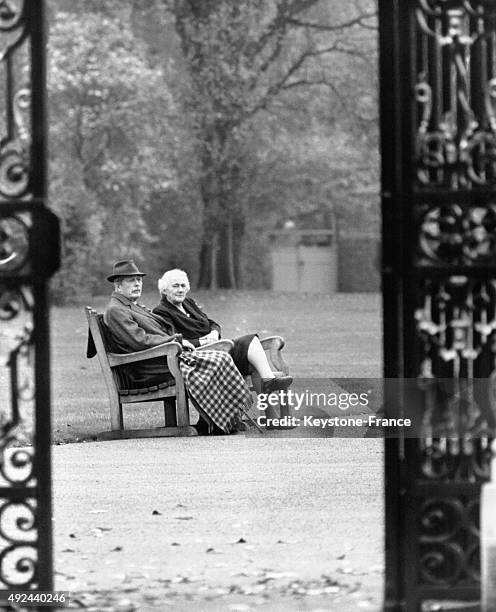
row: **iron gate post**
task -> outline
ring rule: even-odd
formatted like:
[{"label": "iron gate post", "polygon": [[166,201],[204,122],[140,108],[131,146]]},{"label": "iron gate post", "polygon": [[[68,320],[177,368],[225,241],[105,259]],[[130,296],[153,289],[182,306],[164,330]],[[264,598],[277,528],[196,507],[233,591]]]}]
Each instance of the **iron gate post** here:
[{"label": "iron gate post", "polygon": [[0,96],[0,311],[0,589],[52,591],[53,587],[51,483],[50,357],[48,280],[59,266],[59,227],[57,218],[47,207],[45,98],[46,94],[45,58],[46,46],[43,0],[12,0],[3,4],[0,14],[0,63],[4,86]]},{"label": "iron gate post", "polygon": [[387,416],[410,413],[419,425],[414,438],[403,431],[385,442],[386,552],[386,611],[421,612],[453,609],[462,601],[464,610],[479,610],[480,592],[479,544],[479,502],[481,485],[489,478],[490,444],[494,435],[496,356],[496,3],[486,0],[379,0],[380,50],[383,249],[384,365]]}]

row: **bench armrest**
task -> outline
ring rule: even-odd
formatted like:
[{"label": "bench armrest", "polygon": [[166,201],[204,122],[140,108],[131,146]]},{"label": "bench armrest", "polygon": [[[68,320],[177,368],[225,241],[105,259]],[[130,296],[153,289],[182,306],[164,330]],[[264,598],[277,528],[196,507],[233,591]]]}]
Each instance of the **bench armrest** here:
[{"label": "bench armrest", "polygon": [[135,352],[122,354],[108,353],[109,366],[114,367],[158,357],[174,356],[180,354],[182,350],[182,346],[176,342],[169,342],[144,350]]},{"label": "bench armrest", "polygon": [[270,336],[259,340],[261,341],[262,347],[266,350],[270,349],[277,350],[281,350],[285,346],[285,342],[281,336]]},{"label": "bench armrest", "polygon": [[234,344],[232,340],[226,339],[224,340],[219,340],[210,344],[199,347],[195,350],[214,350],[228,352],[233,348]]}]

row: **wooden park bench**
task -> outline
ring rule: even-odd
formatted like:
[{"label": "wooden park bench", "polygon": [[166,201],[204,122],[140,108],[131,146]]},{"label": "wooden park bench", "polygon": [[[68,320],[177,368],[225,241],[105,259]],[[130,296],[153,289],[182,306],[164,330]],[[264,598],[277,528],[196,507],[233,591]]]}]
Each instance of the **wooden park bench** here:
[{"label": "wooden park bench", "polygon": [[[111,339],[102,315],[90,307],[85,307],[86,315],[90,332],[103,374],[108,394],[111,426],[111,430],[98,435],[98,439],[113,439],[139,437],[178,436],[197,436],[197,430],[191,425],[186,390],[178,362],[178,356],[183,348],[176,342],[170,342],[141,351],[123,354],[110,351]],[[167,361],[167,367],[174,379],[142,388],[127,388],[119,371],[120,366],[163,356]],[[125,429],[124,424],[123,406],[129,403],[164,401],[164,426],[145,429]],[[275,373],[288,374],[289,369],[281,353],[285,341],[279,336],[272,336],[260,340]],[[233,344],[231,340],[220,340],[197,350],[208,349],[229,351]],[[261,381],[257,374],[246,378],[247,384],[258,393],[261,388]]]}]

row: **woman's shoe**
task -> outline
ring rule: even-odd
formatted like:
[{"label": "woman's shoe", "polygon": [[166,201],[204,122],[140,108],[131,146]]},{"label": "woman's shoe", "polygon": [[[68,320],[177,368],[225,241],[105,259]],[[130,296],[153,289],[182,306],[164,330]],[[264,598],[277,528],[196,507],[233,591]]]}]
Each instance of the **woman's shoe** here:
[{"label": "woman's shoe", "polygon": [[196,429],[199,436],[205,436],[210,434],[209,428],[209,424],[202,418],[200,417],[199,421],[194,425],[192,426]]},{"label": "woman's shoe", "polygon": [[262,392],[268,394],[272,393],[279,390],[286,390],[292,383],[294,379],[290,376],[281,376],[275,378],[263,379],[262,384]]}]

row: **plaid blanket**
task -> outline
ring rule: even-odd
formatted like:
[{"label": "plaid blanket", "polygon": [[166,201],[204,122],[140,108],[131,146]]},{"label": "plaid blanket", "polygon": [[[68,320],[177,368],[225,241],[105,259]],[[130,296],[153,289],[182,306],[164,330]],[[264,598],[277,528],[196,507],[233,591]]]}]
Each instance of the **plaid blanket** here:
[{"label": "plaid blanket", "polygon": [[184,352],[179,356],[179,364],[188,393],[201,415],[207,417],[207,422],[211,421],[226,433],[232,432],[241,418],[241,414],[251,406],[252,400],[250,392],[243,378],[228,353],[212,350]]}]

